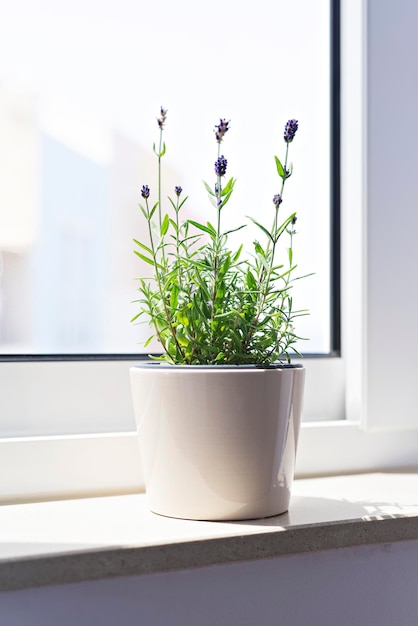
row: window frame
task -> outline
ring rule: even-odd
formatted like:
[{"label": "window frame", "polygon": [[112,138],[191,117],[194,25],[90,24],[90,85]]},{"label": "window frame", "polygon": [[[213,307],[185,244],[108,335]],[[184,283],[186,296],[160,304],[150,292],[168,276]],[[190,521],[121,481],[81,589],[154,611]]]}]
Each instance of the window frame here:
[{"label": "window frame", "polygon": [[[46,497],[67,497],[71,495],[123,491],[144,487],[138,456],[134,419],[127,386],[129,367],[146,356],[139,355],[43,355],[36,357],[29,355],[0,355],[0,390],[4,399],[6,394],[19,386],[29,393],[28,409],[24,405],[12,406],[13,393],[8,401],[10,429],[14,420],[19,421],[20,412],[26,412],[28,424],[40,413],[47,423],[54,424],[54,435],[47,431],[35,436],[22,436],[22,426],[18,430],[18,435],[0,440],[0,476],[8,476],[0,488],[0,497],[4,500],[36,499]],[[339,13],[340,0],[331,0],[331,24],[333,59],[331,77],[331,107],[332,179],[334,183],[330,191],[334,217],[332,227],[332,292],[337,295],[332,313],[331,344],[334,349],[332,355],[317,357],[309,354],[303,361],[310,371],[305,400],[310,420],[344,418],[344,390],[342,362],[339,356],[340,340],[339,292],[340,288],[339,235],[339,199],[340,195],[339,158],[339,56],[340,50]],[[77,390],[78,407],[71,405],[71,398],[66,397],[66,410],[74,410],[74,432],[61,431],[59,423],[60,398],[64,397],[65,380],[72,380]],[[96,405],[92,408],[88,391],[82,390],[81,379],[89,379],[92,389],[98,390],[110,379],[113,383],[111,398],[108,394],[103,403],[98,396]],[[322,403],[316,392],[321,380],[330,380],[330,376],[335,380],[333,396]],[[100,424],[99,432],[83,432],[82,404],[89,406],[89,422]],[[105,431],[112,421],[115,406],[123,415],[123,428],[118,432]],[[109,466],[108,453],[115,459],[115,463]],[[121,383],[125,373],[126,384]]]},{"label": "window frame", "polygon": [[[378,348],[368,337],[370,322],[367,315],[374,293],[367,289],[370,279],[371,255],[376,246],[383,245],[382,234],[370,228],[370,206],[367,186],[370,164],[375,146],[371,143],[367,125],[370,105],[368,98],[369,47],[367,22],[369,3],[365,0],[341,0],[342,47],[341,96],[341,170],[342,330],[341,339],[342,355],[304,359],[311,391],[307,390],[306,412],[311,411],[312,403],[316,408],[311,415],[313,420],[302,424],[298,451],[297,476],[310,476],[416,466],[418,457],[418,425],[400,422],[379,426],[379,416],[371,415],[374,406],[370,401],[369,376]],[[137,491],[143,488],[135,427],[119,432],[73,434],[37,437],[19,437],[0,440],[0,496],[3,502],[56,497],[68,497]],[[114,388],[112,402],[107,403],[106,410],[125,410],[130,400],[126,391]],[[24,375],[17,376],[25,390],[25,376],[35,384],[43,363],[29,362]],[[109,368],[122,368],[128,377],[128,368],[138,357],[132,356],[108,363]],[[79,362],[74,359],[64,362],[52,362],[53,369],[67,368],[70,376],[78,369]],[[91,360],[88,364],[94,377],[97,373],[97,362]],[[0,368],[20,367],[18,363],[0,363]],[[339,226],[334,222],[334,236],[339,236]],[[53,393],[60,397],[60,391],[52,385]],[[49,410],[47,398],[41,411]],[[0,376],[0,385],[7,386],[4,377]],[[414,403],[413,393],[407,400]]]}]

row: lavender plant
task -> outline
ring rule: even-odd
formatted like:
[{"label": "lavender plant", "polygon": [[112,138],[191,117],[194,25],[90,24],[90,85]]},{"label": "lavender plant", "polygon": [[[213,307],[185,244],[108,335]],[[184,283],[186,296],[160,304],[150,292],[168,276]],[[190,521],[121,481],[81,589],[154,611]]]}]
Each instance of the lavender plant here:
[{"label": "lavender plant", "polygon": [[[284,132],[285,156],[283,163],[275,156],[276,169],[280,180],[280,191],[274,195],[272,205],[272,225],[268,227],[249,217],[259,230],[264,242],[254,241],[252,254],[242,259],[242,244],[235,251],[228,248],[228,238],[231,233],[243,229],[245,224],[223,232],[221,218],[234,190],[235,178],[225,180],[228,163],[220,147],[231,124],[223,118],[215,128],[217,156],[214,166],[215,179],[214,186],[204,183],[215,215],[215,224],[180,219],[182,208],[188,199],[180,186],[175,186],[173,197],[169,197],[170,213],[163,213],[161,160],[167,149],[162,137],[168,111],[162,108],[158,119],[159,143],[152,148],[158,159],[158,197],[153,205],[150,201],[150,190],[147,184],[142,186],[141,195],[143,200],[139,206],[147,225],[148,239],[146,243],[133,239],[137,247],[134,251],[141,261],[153,267],[153,278],[139,278],[139,311],[132,321],[146,314],[153,331],[145,346],[156,336],[164,349],[163,355],[155,358],[177,364],[255,364],[268,365],[276,361],[290,361],[290,353],[298,353],[294,344],[299,339],[294,330],[294,319],[307,312],[293,310],[292,288],[294,282],[293,241],[296,212],[282,219],[280,215],[285,184],[292,174],[292,166],[288,161],[289,147],[298,131],[298,122],[293,119],[286,123]],[[279,244],[283,243],[287,248],[287,263],[277,262]]]}]

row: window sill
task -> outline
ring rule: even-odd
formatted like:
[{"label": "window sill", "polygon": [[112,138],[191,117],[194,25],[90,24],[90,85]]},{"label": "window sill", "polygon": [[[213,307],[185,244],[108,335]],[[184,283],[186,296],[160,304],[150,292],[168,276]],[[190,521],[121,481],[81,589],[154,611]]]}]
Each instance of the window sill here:
[{"label": "window sill", "polygon": [[200,522],[171,519],[154,515],[147,510],[145,494],[139,494],[10,505],[0,507],[0,591],[178,570],[348,547],[418,539],[418,470],[401,473],[379,473],[295,480],[290,512],[277,517],[243,522]]}]

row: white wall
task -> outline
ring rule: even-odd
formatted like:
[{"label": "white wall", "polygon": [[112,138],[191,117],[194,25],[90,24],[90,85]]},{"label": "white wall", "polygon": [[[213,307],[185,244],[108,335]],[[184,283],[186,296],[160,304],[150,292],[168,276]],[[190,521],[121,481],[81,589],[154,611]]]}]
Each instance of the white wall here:
[{"label": "white wall", "polygon": [[[418,50],[418,5],[416,0],[399,0],[396,4],[387,0],[368,0],[367,51],[367,155],[366,166],[367,212],[366,313],[367,334],[365,342],[367,357],[367,424],[369,428],[417,427],[416,401],[412,395],[418,376],[418,362],[415,356],[418,344],[418,282],[417,278],[418,190],[418,83],[416,79]],[[401,353],[409,356],[408,367],[393,378],[389,362],[398,360]]]},{"label": "white wall", "polygon": [[0,623],[5,626],[123,626],[268,626],[277,624],[289,626],[414,626],[418,623],[418,541],[381,546],[354,548],[254,562],[211,567],[198,570],[77,584],[5,593],[0,595]]}]

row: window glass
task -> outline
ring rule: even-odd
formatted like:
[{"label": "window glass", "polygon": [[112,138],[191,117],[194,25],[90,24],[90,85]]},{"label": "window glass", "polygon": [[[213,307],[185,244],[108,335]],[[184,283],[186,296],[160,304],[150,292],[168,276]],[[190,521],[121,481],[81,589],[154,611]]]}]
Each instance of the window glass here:
[{"label": "window glass", "polygon": [[[214,220],[201,179],[212,181],[213,164],[217,155],[213,130],[220,117],[231,120],[231,128],[222,147],[228,162],[228,173],[238,179],[234,194],[225,211],[225,223],[235,224],[249,214],[268,224],[279,183],[273,157],[283,155],[283,127],[288,118],[299,119],[299,132],[290,149],[295,172],[286,187],[282,211],[299,213],[294,253],[301,273],[315,272],[314,276],[298,283],[295,306],[310,309],[310,317],[301,318],[296,330],[311,340],[299,346],[306,353],[327,353],[330,349],[330,73],[329,0],[268,0],[239,4],[234,0],[215,0],[205,5],[188,0],[151,2],[127,0],[102,2],[91,0],[66,2],[15,0],[2,13],[0,24],[0,315],[0,354],[139,353],[148,334],[147,326],[129,324],[135,313],[135,278],[144,272],[133,252],[132,238],[146,237],[138,206],[143,183],[156,192],[156,160],[151,147],[158,139],[157,117],[161,105],[168,109],[165,137],[167,152],[164,158],[164,197],[180,184],[189,197],[185,215],[203,220]],[[249,245],[256,234],[249,227],[239,233]]]}]

